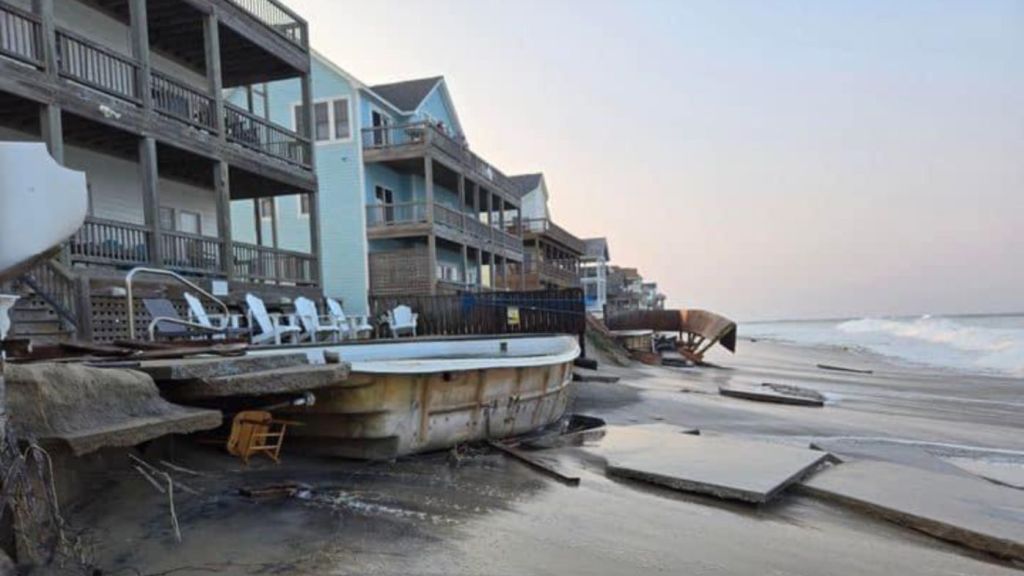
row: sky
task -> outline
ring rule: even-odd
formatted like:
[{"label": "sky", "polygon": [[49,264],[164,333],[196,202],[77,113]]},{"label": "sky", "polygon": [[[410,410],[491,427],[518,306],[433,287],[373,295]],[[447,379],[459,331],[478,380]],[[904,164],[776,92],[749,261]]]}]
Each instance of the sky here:
[{"label": "sky", "polygon": [[369,84],[444,74],[472,149],[507,174],[542,171],[550,188],[553,219],[580,237],[608,236],[613,263],[637,267],[646,279],[657,281],[673,307],[710,309],[739,320],[1024,311],[1024,1],[869,1],[467,0],[285,0],[310,22],[313,47]]}]

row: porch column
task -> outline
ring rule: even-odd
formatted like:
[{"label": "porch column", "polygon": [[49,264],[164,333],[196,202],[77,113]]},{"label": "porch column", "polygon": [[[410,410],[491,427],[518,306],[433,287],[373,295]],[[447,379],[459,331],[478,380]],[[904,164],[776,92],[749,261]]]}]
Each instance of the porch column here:
[{"label": "porch column", "polygon": [[145,223],[150,236],[148,259],[150,264],[156,267],[162,267],[162,231],[160,227],[159,211],[160,207],[157,153],[157,148],[155,139],[151,137],[144,137],[139,140],[139,165]]},{"label": "porch column", "polygon": [[314,256],[313,270],[311,270],[312,280],[319,285],[322,275],[323,265],[321,257],[322,253],[318,199],[319,195],[316,191],[308,193],[310,245],[311,254]]},{"label": "porch column", "polygon": [[494,238],[493,221],[493,203],[492,205],[493,196],[488,190],[486,196],[487,218],[487,222],[489,229],[488,233],[491,240]]},{"label": "porch column", "polygon": [[425,189],[426,215],[428,224],[433,226],[434,222],[434,212],[433,208],[434,204],[433,162],[429,155],[424,157],[424,171]]},{"label": "porch column", "polygon": [[483,254],[482,249],[478,248],[476,251],[475,261],[476,271],[477,271],[476,278],[476,285],[479,291],[483,286],[482,268],[483,266]]},{"label": "porch column", "polygon": [[[310,72],[302,75],[300,80],[305,130],[299,132],[308,138],[308,158],[305,159],[309,165],[311,170],[315,171],[316,166],[315,157],[315,134],[313,102],[313,95]],[[333,130],[332,126],[329,130]]]},{"label": "porch column", "polygon": [[53,0],[33,0],[33,8],[34,12],[40,19],[40,24],[42,56],[44,61],[46,74],[50,80],[55,80],[58,76],[56,49],[56,30],[53,7]]},{"label": "porch column", "polygon": [[428,244],[428,276],[430,279],[430,295],[435,295],[437,290],[437,282],[436,265],[437,261],[436,244],[436,236],[434,230],[434,198],[433,165],[432,157],[427,154],[424,158],[424,172],[426,204],[426,215],[427,223],[429,228],[427,240]]},{"label": "porch column", "polygon": [[222,266],[226,277],[229,282],[235,280],[234,263],[233,240],[231,222],[231,207],[229,173],[229,167],[226,161],[219,161],[214,164],[214,180],[217,202],[217,211],[218,233],[222,241]]},{"label": "porch column", "polygon": [[218,137],[222,142],[226,139],[224,119],[224,103],[222,89],[221,58],[219,36],[219,18],[215,12],[211,12],[203,19],[204,40],[207,84],[209,95],[213,100],[213,124],[217,132]]},{"label": "porch column", "polygon": [[465,244],[461,244],[462,270],[462,285],[468,285],[468,246]]},{"label": "porch column", "polygon": [[43,104],[40,108],[40,125],[42,137],[51,156],[60,164],[64,165],[64,148],[62,124],[62,115],[60,106],[52,104]]},{"label": "porch column", "polygon": [[255,232],[256,242],[257,246],[262,246],[263,244],[262,215],[260,207],[260,199],[256,197],[253,201],[254,214]]},{"label": "porch column", "polygon": [[275,283],[280,284],[281,278],[281,262],[277,252],[278,248],[278,223],[277,204],[276,197],[271,197],[271,226],[272,246],[274,253],[273,257],[274,267],[274,275]]},{"label": "porch column", "polygon": [[132,52],[139,65],[137,80],[138,95],[142,103],[144,110],[152,110],[151,74],[150,51],[148,31],[147,0],[130,0],[129,4],[131,35]]},{"label": "porch column", "polygon": [[460,171],[457,175],[457,191],[459,198],[460,212],[462,220],[461,225],[461,229],[465,234],[467,227],[465,223],[466,206],[465,183],[465,177]]}]

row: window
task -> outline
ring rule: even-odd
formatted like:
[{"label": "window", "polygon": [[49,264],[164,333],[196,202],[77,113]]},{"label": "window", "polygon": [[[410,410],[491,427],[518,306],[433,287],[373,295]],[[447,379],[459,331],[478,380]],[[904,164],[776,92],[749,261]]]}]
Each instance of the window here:
[{"label": "window", "polygon": [[262,219],[271,219],[274,211],[274,198],[263,198],[259,200],[259,209],[260,215]]},{"label": "window", "polygon": [[170,231],[176,231],[174,209],[169,207],[162,207],[159,208],[159,222],[161,230]]},{"label": "window", "polygon": [[338,99],[333,102],[333,112],[334,138],[341,140],[347,139],[351,137],[351,130],[349,116],[349,104],[348,99]]},{"label": "window", "polygon": [[324,102],[314,104],[314,126],[317,142],[330,140],[330,124],[328,103]]},{"label": "window", "polygon": [[298,210],[299,216],[308,217],[310,213],[310,196],[307,194],[300,194],[298,198],[299,198],[299,203]]},{"label": "window", "polygon": [[379,147],[389,145],[390,136],[388,127],[390,126],[391,122],[389,117],[374,109],[371,114],[371,121],[373,128],[373,145]]},{"label": "window", "polygon": [[377,214],[378,222],[390,223],[394,221],[395,217],[394,211],[393,190],[377,185],[375,188],[375,197],[378,204],[384,206]]},{"label": "window", "polygon": [[199,213],[183,210],[178,210],[178,231],[186,233],[199,235],[201,232],[201,217]]}]

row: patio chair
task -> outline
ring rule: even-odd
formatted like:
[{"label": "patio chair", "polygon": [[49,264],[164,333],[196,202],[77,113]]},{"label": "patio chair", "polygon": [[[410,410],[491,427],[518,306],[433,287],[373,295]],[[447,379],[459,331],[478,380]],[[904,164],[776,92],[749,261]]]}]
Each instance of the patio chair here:
[{"label": "patio chair", "polygon": [[[334,341],[337,342],[340,338],[342,330],[334,321],[331,316],[321,316],[318,311],[315,303],[311,300],[305,297],[298,297],[295,301],[295,307],[300,323],[303,327],[305,336],[308,336],[311,342],[319,342],[321,334],[326,335]],[[321,322],[321,320],[327,320],[326,324]]]},{"label": "patio chair", "polygon": [[[266,344],[272,342],[280,346],[283,337],[289,337],[293,340],[297,339],[301,329],[297,326],[281,325],[277,315],[270,315],[267,311],[263,301],[258,297],[250,293],[245,296],[248,310],[248,325],[250,329],[250,341],[254,344]],[[259,328],[259,334],[252,330],[255,326]]]},{"label": "patio chair", "polygon": [[220,331],[214,328],[206,327],[199,324],[187,321],[181,318],[174,306],[167,298],[149,298],[143,300],[143,304],[151,318],[148,331],[150,341],[155,340],[158,336],[169,339],[176,338],[187,338],[197,336],[208,336]]},{"label": "patio chair", "polygon": [[230,339],[245,337],[249,335],[249,329],[236,326],[231,326],[231,318],[218,315],[214,316],[218,321],[215,325],[199,298],[190,293],[185,292],[184,297],[189,307],[190,320],[210,329],[219,331],[221,337]]},{"label": "patio chair", "polygon": [[386,313],[386,320],[393,337],[397,338],[403,333],[409,333],[411,336],[416,337],[416,333],[418,314],[413,312],[408,306],[401,305]]},{"label": "patio chair", "polygon": [[358,338],[361,333],[373,333],[373,326],[369,324],[365,316],[356,316],[348,317],[345,313],[341,304],[336,300],[331,297],[326,299],[329,312],[334,319],[342,329],[342,334],[354,338]]},{"label": "patio chair", "polygon": [[230,454],[240,457],[243,463],[247,465],[252,455],[262,453],[278,464],[280,452],[288,426],[301,424],[296,422],[274,419],[270,412],[258,410],[241,411],[233,417],[231,432],[226,447]]}]

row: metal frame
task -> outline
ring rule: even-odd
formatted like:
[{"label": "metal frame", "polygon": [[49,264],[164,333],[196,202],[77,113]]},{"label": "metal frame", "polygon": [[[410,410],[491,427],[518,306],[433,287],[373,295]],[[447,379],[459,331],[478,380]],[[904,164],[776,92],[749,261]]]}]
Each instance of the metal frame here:
[{"label": "metal frame", "polygon": [[[203,296],[217,303],[223,311],[225,319],[230,317],[230,311],[225,303],[211,293],[176,273],[168,270],[142,267],[137,267],[128,272],[125,278],[125,286],[127,293],[127,299],[129,334],[132,339],[136,339],[133,288],[133,279],[136,274],[141,273],[171,277],[198,292]],[[148,328],[151,340],[155,338],[154,329],[156,324],[163,321],[197,328],[209,332],[227,333],[227,326],[212,329],[203,325],[174,318],[164,318],[154,318]]]}]

